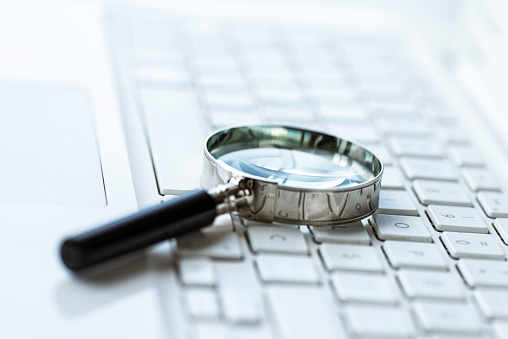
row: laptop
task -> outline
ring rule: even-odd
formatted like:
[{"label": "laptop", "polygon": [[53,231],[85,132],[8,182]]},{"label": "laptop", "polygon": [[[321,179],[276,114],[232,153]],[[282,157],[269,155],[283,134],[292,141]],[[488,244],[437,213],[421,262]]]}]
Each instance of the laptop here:
[{"label": "laptop", "polygon": [[[205,2],[167,3],[155,1],[141,3],[99,2],[26,1],[0,3],[0,122],[1,155],[0,202],[2,285],[0,294],[1,338],[88,338],[92,337],[159,338],[508,338],[508,215],[506,137],[506,42],[505,5],[500,1],[474,2],[361,2]],[[315,129],[354,140],[379,155],[385,166],[379,210],[373,216],[359,222],[327,228],[265,224],[225,214],[202,231],[158,244],[144,251],[128,255],[95,272],[75,274],[66,269],[59,258],[59,245],[65,237],[94,228],[199,187],[204,140],[211,132],[232,125],[261,123],[288,124]]]}]

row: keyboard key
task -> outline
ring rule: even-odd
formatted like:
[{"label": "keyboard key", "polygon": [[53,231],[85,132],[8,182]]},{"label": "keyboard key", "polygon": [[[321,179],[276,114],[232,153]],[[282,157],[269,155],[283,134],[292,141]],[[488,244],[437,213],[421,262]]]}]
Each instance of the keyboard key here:
[{"label": "keyboard key", "polygon": [[474,149],[470,147],[466,146],[461,146],[453,145],[448,148],[448,152],[454,164],[460,167],[469,167],[467,168],[475,167],[480,168],[485,166],[485,161],[482,156],[480,156],[478,152]]},{"label": "keyboard key", "polygon": [[398,156],[410,156],[428,158],[442,158],[443,154],[439,145],[429,138],[419,138],[397,137],[393,137],[389,139],[389,143],[394,153]]},{"label": "keyboard key", "polygon": [[496,242],[493,236],[489,234],[455,233],[457,232],[443,232],[441,239],[452,257],[457,258],[474,258],[497,259],[504,260],[505,258],[504,252]]},{"label": "keyboard key", "polygon": [[501,238],[505,244],[508,244],[508,219],[505,219],[499,218],[494,221],[494,227],[501,237]]},{"label": "keyboard key", "polygon": [[[199,180],[201,172],[203,147],[206,137],[205,131],[201,130],[201,113],[194,90],[174,90],[170,89],[144,86],[140,91],[142,103],[146,120],[148,134],[157,180],[161,194],[178,194],[199,187]],[[188,137],[188,126],[193,126],[193,138]],[[181,147],[181,140],[186,140],[185,147]],[[179,166],[175,166],[175,159],[178,159]]]},{"label": "keyboard key", "polygon": [[374,221],[373,226],[379,238],[383,240],[398,240],[415,241],[432,242],[432,238],[429,232],[423,222],[419,217],[389,215],[377,214],[373,216]]},{"label": "keyboard key", "polygon": [[222,290],[221,297],[222,306],[225,319],[230,322],[236,324],[254,324],[260,322],[261,318],[261,309],[257,299],[246,293],[240,293]]},{"label": "keyboard key", "polygon": [[368,115],[362,107],[358,105],[352,105],[348,106],[340,105],[320,105],[319,110],[321,114],[325,119],[325,120],[330,122],[353,123],[360,123],[367,122],[369,119]]},{"label": "keyboard key", "polygon": [[325,243],[320,246],[320,252],[326,268],[331,271],[336,270],[364,271],[367,272],[383,272],[384,268],[380,259],[374,248],[370,246],[360,246]]},{"label": "keyboard key", "polygon": [[441,300],[445,299],[452,300],[463,300],[465,297],[465,292],[463,287],[458,282],[454,280],[452,275],[448,272],[409,271],[400,271],[398,274],[398,278],[407,296],[415,299],[428,298]]},{"label": "keyboard key", "polygon": [[400,297],[395,291],[394,281],[385,276],[377,276],[366,274],[343,272],[333,272],[331,275],[332,286],[340,301],[349,302],[395,304],[400,302]]},{"label": "keyboard key", "polygon": [[403,181],[401,172],[396,168],[392,166],[386,166],[385,165],[382,179],[381,184],[382,189],[405,189],[405,187]]},{"label": "keyboard key", "polygon": [[414,305],[414,309],[417,317],[423,329],[430,332],[445,333],[457,333],[472,334],[481,332],[481,322],[474,308],[469,304],[458,304],[417,301]]},{"label": "keyboard key", "polygon": [[320,277],[313,262],[310,257],[267,254],[260,254],[256,257],[257,269],[263,282],[292,283],[315,284],[320,283]]},{"label": "keyboard key", "polygon": [[[268,303],[274,317],[280,329],[282,338],[295,339],[305,339],[314,338],[327,339],[346,338],[346,336],[337,315],[333,302],[324,289],[316,286],[289,286],[268,286],[266,290]],[[305,304],[305,308],[300,306]]]},{"label": "keyboard key", "polygon": [[500,187],[497,181],[494,179],[492,174],[485,169],[479,168],[466,168],[462,170],[462,174],[468,186],[474,191],[481,191],[485,190],[490,191],[501,191]]},{"label": "keyboard key", "polygon": [[418,210],[416,206],[412,200],[409,194],[405,191],[399,191],[381,190],[380,195],[379,207],[376,213],[383,214],[405,215],[412,216],[418,216],[419,214]]},{"label": "keyboard key", "polygon": [[495,323],[494,324],[494,329],[496,334],[499,339],[508,339],[508,322],[497,322]]},{"label": "keyboard key", "polygon": [[243,92],[240,91],[236,92],[223,93],[209,92],[204,92],[204,101],[207,106],[213,109],[226,109],[243,111],[247,110],[251,110],[254,106],[252,99],[248,92]]},{"label": "keyboard key", "polygon": [[410,180],[419,179],[427,179],[449,181],[457,181],[457,176],[454,170],[450,164],[444,160],[430,159],[406,158],[402,158],[400,161],[400,165],[401,165],[406,175]]},{"label": "keyboard key", "polygon": [[180,237],[176,239],[177,245],[177,251],[180,256],[193,256],[206,257],[218,259],[243,259],[243,252],[240,246],[238,236],[234,233],[195,232],[191,234]]},{"label": "keyboard key", "polygon": [[372,338],[376,337],[389,338],[409,338],[414,336],[414,325],[409,315],[405,309],[393,307],[377,307],[362,305],[350,305],[344,310],[344,315],[351,331],[354,337],[365,337]]},{"label": "keyboard key", "polygon": [[278,89],[258,88],[257,93],[259,99],[263,104],[270,105],[277,105],[293,107],[295,106],[297,107],[303,105],[306,101],[301,90],[297,89]]},{"label": "keyboard key", "polygon": [[425,180],[415,180],[413,184],[414,190],[420,201],[423,205],[437,204],[455,206],[472,206],[472,202],[467,193],[460,183],[454,183]]},{"label": "keyboard key", "polygon": [[188,313],[191,318],[200,319],[215,319],[219,318],[220,314],[220,309],[217,297],[213,290],[203,289],[201,290],[191,290],[185,291],[184,299],[186,303],[186,308]]},{"label": "keyboard key", "polygon": [[217,284],[217,278],[214,270],[212,261],[207,258],[184,258],[179,260],[179,268],[181,280],[184,285],[192,285],[213,286]]},{"label": "keyboard key", "polygon": [[505,195],[501,193],[491,192],[479,192],[478,195],[478,200],[483,208],[488,217],[495,218],[508,218],[508,199]]},{"label": "keyboard key", "polygon": [[[393,158],[386,147],[382,145],[371,145],[367,148],[376,155],[382,161],[385,166],[385,171],[388,166],[393,165],[394,161]],[[383,179],[384,181],[384,177],[383,175]],[[396,172],[400,173],[399,171]]]},{"label": "keyboard key", "polygon": [[478,213],[474,208],[464,207],[441,206],[437,205],[430,205],[427,211],[430,218],[435,228],[441,231],[463,232],[476,233],[488,233],[487,225],[485,224]]},{"label": "keyboard key", "polygon": [[292,228],[290,227],[285,227],[249,226],[247,232],[250,244],[253,251],[257,253],[262,252],[283,253],[304,254],[308,254],[308,247],[303,235],[297,227]]},{"label": "keyboard key", "polygon": [[396,268],[418,268],[443,270],[447,270],[448,266],[443,257],[434,244],[407,242],[393,241],[389,240],[384,243],[383,248],[392,266]]},{"label": "keyboard key", "polygon": [[310,108],[308,108],[303,105],[298,107],[275,106],[272,105],[265,107],[266,113],[268,120],[273,121],[286,121],[300,123],[314,121],[314,117],[313,113]]},{"label": "keyboard key", "polygon": [[470,143],[469,139],[467,135],[460,126],[454,125],[438,125],[436,129],[437,134],[440,138],[442,140],[446,143],[454,145],[466,146]]},{"label": "keyboard key", "polygon": [[327,125],[327,129],[333,134],[338,135],[346,139],[351,140],[355,140],[359,142],[368,144],[371,143],[379,143],[379,136],[375,129],[371,125],[359,124],[340,124],[329,122]]},{"label": "keyboard key", "polygon": [[378,120],[378,124],[382,131],[387,135],[393,136],[414,137],[420,137],[429,135],[430,132],[424,122],[417,118],[413,118],[401,119],[392,119],[382,118]]},{"label": "keyboard key", "polygon": [[208,111],[212,125],[216,128],[220,128],[236,124],[239,121],[246,125],[255,124],[260,124],[261,120],[258,114],[254,111],[240,111],[210,108]]},{"label": "keyboard key", "polygon": [[474,296],[478,304],[487,318],[508,319],[508,292],[504,290],[500,291],[496,290],[484,290],[478,289],[474,291]]},{"label": "keyboard key", "polygon": [[370,238],[361,221],[350,224],[337,225],[328,227],[315,227],[311,226],[310,229],[314,237],[314,240],[319,243],[326,242],[346,243],[355,244],[361,244],[370,245]]},{"label": "keyboard key", "polygon": [[458,264],[458,268],[469,286],[474,287],[508,287],[508,262],[504,261],[481,260],[473,259],[461,259]]}]

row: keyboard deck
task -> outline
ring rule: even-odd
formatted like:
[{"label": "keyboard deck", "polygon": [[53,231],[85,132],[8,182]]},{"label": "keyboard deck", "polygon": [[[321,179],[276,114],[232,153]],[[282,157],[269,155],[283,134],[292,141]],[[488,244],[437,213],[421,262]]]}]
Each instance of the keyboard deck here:
[{"label": "keyboard deck", "polygon": [[508,206],[508,199],[460,122],[460,118],[425,73],[403,41],[367,36],[341,35],[329,30],[306,31],[279,27],[259,27],[234,24],[200,25],[160,17],[156,20],[119,19],[112,30],[116,59],[124,86],[135,99],[136,109],[144,124],[160,195],[175,194],[198,187],[205,138],[211,131],[225,126],[266,122],[290,124],[319,129],[360,142],[380,157],[385,165],[379,209],[374,216],[357,223],[326,228],[269,225],[245,221],[229,215],[219,217],[212,226],[200,232],[173,240],[171,244],[172,262],[165,266],[172,280],[170,295],[176,298],[164,306],[169,318],[178,316],[168,331],[172,336],[189,338],[508,338]]}]

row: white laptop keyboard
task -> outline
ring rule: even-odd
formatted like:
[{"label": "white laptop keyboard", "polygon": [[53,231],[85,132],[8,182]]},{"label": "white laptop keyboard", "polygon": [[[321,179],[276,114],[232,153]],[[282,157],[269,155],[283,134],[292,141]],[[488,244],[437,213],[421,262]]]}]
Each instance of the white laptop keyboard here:
[{"label": "white laptop keyboard", "polygon": [[363,143],[382,158],[386,167],[383,179],[380,207],[376,215],[362,222],[325,229],[303,226],[278,227],[243,221],[229,215],[219,217],[213,226],[201,232],[180,238],[173,242],[174,265],[165,267],[178,278],[172,288],[173,306],[165,306],[169,319],[176,312],[182,321],[169,327],[169,334],[186,338],[462,338],[508,338],[508,218],[508,200],[460,125],[459,118],[440,96],[402,43],[365,36],[342,36],[323,29],[315,32],[228,24],[203,27],[172,20],[159,14],[157,20],[136,21],[123,18],[111,30],[124,93],[133,96],[150,145],[155,173],[161,194],[173,194],[198,187],[204,138],[213,130],[227,125],[278,122],[322,129]]}]

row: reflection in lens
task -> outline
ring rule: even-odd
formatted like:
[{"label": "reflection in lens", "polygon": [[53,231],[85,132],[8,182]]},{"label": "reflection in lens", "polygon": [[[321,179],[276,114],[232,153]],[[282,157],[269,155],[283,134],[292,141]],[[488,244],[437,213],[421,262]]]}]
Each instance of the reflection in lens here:
[{"label": "reflection in lens", "polygon": [[355,186],[366,182],[374,177],[372,171],[358,162],[343,155],[322,150],[305,150],[261,147],[237,150],[221,156],[217,159],[242,172],[276,182],[280,185],[302,188],[315,189],[342,188]]}]

